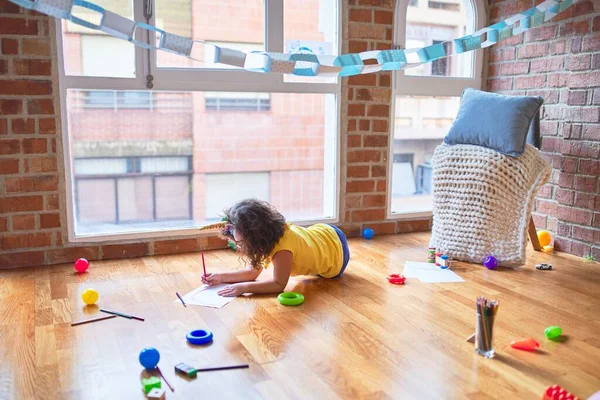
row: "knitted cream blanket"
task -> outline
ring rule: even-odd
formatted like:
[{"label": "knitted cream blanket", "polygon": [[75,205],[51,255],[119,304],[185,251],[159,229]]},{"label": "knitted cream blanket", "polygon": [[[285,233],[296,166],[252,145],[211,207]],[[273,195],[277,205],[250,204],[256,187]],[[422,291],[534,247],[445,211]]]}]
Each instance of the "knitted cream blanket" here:
[{"label": "knitted cream blanket", "polygon": [[481,263],[486,256],[491,255],[496,257],[500,266],[519,266],[525,263],[527,240],[527,229],[533,206],[535,194],[549,179],[551,172],[551,166],[536,148],[528,144],[523,154],[518,157],[506,156],[491,149],[472,145],[448,145],[442,144],[436,148],[432,161],[433,173],[433,224],[430,246],[439,248],[451,258],[477,263]]}]

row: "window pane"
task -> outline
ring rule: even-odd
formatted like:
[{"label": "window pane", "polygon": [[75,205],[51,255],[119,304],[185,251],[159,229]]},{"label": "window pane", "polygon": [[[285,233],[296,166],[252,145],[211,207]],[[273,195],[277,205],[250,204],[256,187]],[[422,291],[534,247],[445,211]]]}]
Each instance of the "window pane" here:
[{"label": "window pane", "polygon": [[[182,36],[248,52],[255,50],[264,50],[265,25],[265,9],[263,0],[250,0],[242,2],[231,0],[216,1],[210,0],[156,0],[156,25],[162,29]],[[157,53],[157,63],[158,67],[185,68],[233,68],[221,64],[209,65],[163,51]]]},{"label": "window pane", "polygon": [[460,97],[436,97],[396,96],[395,113],[392,177],[392,202],[391,209],[393,213],[399,213],[431,211],[432,207],[431,187],[432,181],[430,161],[436,148],[442,141],[449,129],[458,111],[460,101]]},{"label": "window pane", "polygon": [[[459,0],[416,0],[410,2],[407,12],[406,37],[406,49],[419,48],[445,42],[472,33],[474,28],[473,18],[467,16],[473,15],[471,2]],[[438,76],[461,77],[472,77],[473,51],[433,61],[414,68],[405,69],[405,75],[414,76]],[[449,42],[445,49],[450,50]]]},{"label": "window pane", "polygon": [[[335,171],[337,104],[335,94],[260,93],[223,94],[222,98],[231,100],[250,99],[255,102],[269,101],[269,109],[247,110],[238,108],[214,110],[207,109],[207,103],[215,98],[221,99],[221,92],[152,92],[152,108],[89,108],[85,104],[86,90],[68,89],[67,94],[67,117],[76,191],[75,202],[80,214],[75,225],[75,235],[145,231],[168,228],[187,228],[201,225],[213,219],[234,202],[243,197],[257,197],[271,202],[290,220],[334,218],[336,188]],[[129,98],[128,92],[116,91],[115,98]]]},{"label": "window pane", "polygon": [[[97,30],[93,30],[73,23],[69,21],[62,20],[64,66],[66,75],[132,78],[135,78],[135,46],[128,41],[112,37]],[[108,10],[128,18],[133,19],[132,0],[98,0],[93,2]],[[82,8],[77,7],[77,16],[89,21],[93,18],[86,18]],[[87,11],[90,16],[96,16],[97,13]]]},{"label": "window pane", "polygon": [[[325,54],[338,55],[338,0],[284,0],[284,38],[285,52],[292,53],[324,55]],[[335,82],[337,78],[302,77],[290,75],[285,75],[283,79],[287,82]],[[297,66],[302,69],[302,64]]]}]

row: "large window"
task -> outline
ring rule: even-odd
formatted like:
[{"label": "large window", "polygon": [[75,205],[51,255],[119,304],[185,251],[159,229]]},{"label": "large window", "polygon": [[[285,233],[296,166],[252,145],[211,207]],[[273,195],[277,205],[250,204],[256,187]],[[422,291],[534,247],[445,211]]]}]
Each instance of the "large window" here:
[{"label": "large window", "polygon": [[[436,148],[442,141],[451,126],[459,107],[461,91],[467,87],[481,88],[482,62],[482,51],[452,56],[394,73],[394,92],[393,141],[390,158],[390,216],[409,217],[430,215],[432,208],[432,173],[430,161]],[[480,0],[402,0],[397,2],[395,42],[402,48],[419,48],[441,43],[449,50],[451,41],[483,27],[485,20],[484,3]]]},{"label": "large window", "polygon": [[[219,219],[223,209],[246,196],[268,200],[293,222],[332,221],[337,217],[337,164],[339,80],[333,79],[288,77],[276,74],[261,74],[209,61],[201,62],[161,51],[149,50],[66,21],[59,21],[62,99],[67,137],[65,144],[69,198],[69,238],[73,241],[103,241],[117,238],[195,233],[194,227]],[[338,2],[334,0],[252,0],[241,3],[233,0],[152,0],[152,13],[146,21],[143,1],[121,0],[100,0],[95,3],[108,10],[192,39],[246,52],[261,51],[283,52],[302,51],[337,54],[339,49]],[[147,31],[140,30],[136,39],[145,43],[154,43]],[[79,18],[92,20],[92,15],[77,9]]]}]

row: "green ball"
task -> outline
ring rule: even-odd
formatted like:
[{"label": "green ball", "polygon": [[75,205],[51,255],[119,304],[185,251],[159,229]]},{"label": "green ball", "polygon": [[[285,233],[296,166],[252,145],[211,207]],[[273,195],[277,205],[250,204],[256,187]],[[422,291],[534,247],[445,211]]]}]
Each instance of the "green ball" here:
[{"label": "green ball", "polygon": [[547,338],[551,340],[557,338],[562,335],[562,328],[558,326],[550,326],[545,329],[544,333]]}]

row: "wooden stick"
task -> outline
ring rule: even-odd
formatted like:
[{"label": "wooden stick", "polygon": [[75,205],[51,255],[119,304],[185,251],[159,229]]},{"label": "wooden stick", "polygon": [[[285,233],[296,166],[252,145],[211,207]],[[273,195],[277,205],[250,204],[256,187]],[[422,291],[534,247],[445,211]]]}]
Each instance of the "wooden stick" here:
[{"label": "wooden stick", "polygon": [[187,308],[187,306],[182,298],[179,294],[180,293],[176,292],[177,297],[178,297],[184,306],[185,307]]},{"label": "wooden stick", "polygon": [[174,391],[174,389],[167,380],[164,376],[162,372],[158,366],[156,366],[156,368],[158,372],[162,378],[171,390],[173,393]]},{"label": "wooden stick", "polygon": [[539,242],[539,239],[537,235],[537,231],[532,217],[531,217],[529,222],[528,229],[529,236],[533,247],[535,251],[541,251],[541,246]]},{"label": "wooden stick", "polygon": [[249,364],[242,364],[240,365],[229,366],[219,367],[215,367],[207,368],[197,369],[197,372],[205,372],[212,371],[227,370],[234,369],[249,368]]},{"label": "wooden stick", "polygon": [[204,256],[204,252],[203,251],[201,252],[202,258],[202,262],[203,266],[204,276],[205,277],[207,276],[205,262]]},{"label": "wooden stick", "polygon": [[72,326],[76,326],[80,325],[94,322],[99,321],[115,318],[116,318],[116,315],[111,315],[109,316],[105,316],[97,318],[81,321],[75,322],[70,325]]},{"label": "wooden stick", "polygon": [[107,310],[105,309],[100,309],[100,311],[106,313],[115,315],[130,319],[135,319],[141,321],[145,321],[145,319],[141,317],[136,316],[120,312]]}]

